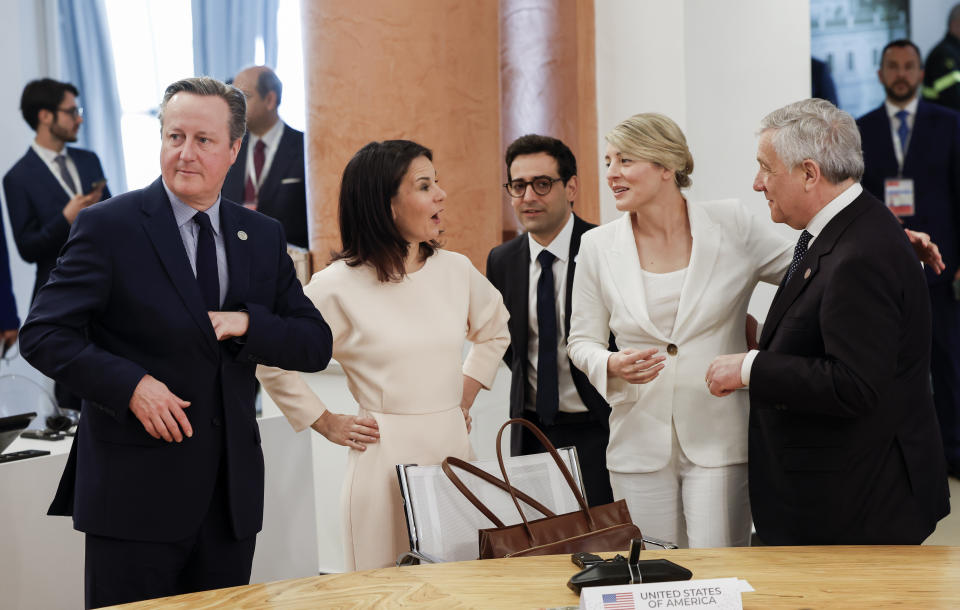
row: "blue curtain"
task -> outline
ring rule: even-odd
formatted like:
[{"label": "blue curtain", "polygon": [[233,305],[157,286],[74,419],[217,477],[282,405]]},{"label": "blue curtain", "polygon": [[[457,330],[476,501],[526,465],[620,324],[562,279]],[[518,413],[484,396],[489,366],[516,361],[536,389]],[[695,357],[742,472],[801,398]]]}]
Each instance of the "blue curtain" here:
[{"label": "blue curtain", "polygon": [[61,79],[75,85],[80,92],[79,103],[84,109],[84,123],[79,132],[77,145],[92,150],[99,155],[112,194],[119,194],[126,191],[126,182],[121,130],[122,111],[117,87],[106,11],[102,0],[58,0],[59,28],[61,39]]},{"label": "blue curtain", "polygon": [[277,14],[280,0],[192,0],[194,63],[195,74],[210,76],[223,80],[232,79],[239,70],[254,63],[257,36],[263,39],[265,64],[276,69],[277,53]]}]

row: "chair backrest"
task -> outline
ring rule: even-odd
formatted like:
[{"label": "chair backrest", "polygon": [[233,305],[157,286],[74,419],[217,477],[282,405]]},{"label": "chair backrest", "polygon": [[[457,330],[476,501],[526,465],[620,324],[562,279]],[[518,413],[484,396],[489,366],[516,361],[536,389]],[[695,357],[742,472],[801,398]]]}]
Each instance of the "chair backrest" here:
[{"label": "chair backrest", "polygon": [[[478,530],[495,526],[455,488],[439,466],[398,465],[397,469],[406,517],[411,549],[442,561],[460,561],[477,559],[479,554]],[[558,515],[579,510],[579,505],[564,478],[548,453],[534,454],[504,458],[511,484],[538,501]],[[468,488],[506,525],[518,524],[521,520],[509,494],[469,473],[457,470],[457,474]],[[575,447],[558,448],[559,454],[572,473],[581,493],[585,493]],[[497,460],[484,460],[470,463],[502,479]],[[521,503],[528,520],[543,517],[538,511]]]}]

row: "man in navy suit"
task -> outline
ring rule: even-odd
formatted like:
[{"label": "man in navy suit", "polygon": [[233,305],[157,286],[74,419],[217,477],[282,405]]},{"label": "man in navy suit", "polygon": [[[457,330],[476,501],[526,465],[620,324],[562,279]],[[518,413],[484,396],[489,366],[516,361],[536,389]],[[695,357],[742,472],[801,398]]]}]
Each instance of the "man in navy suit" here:
[{"label": "man in navy suit", "polygon": [[42,78],[26,84],[21,97],[21,112],[26,122],[37,134],[26,154],[4,175],[3,186],[15,242],[22,258],[37,265],[34,295],[45,282],[56,262],[57,256],[79,211],[110,196],[99,159],[95,153],[66,145],[77,140],[77,134],[83,122],[82,111],[77,102],[78,90],[71,84]]},{"label": "man in navy suit", "polygon": [[308,248],[304,153],[304,134],[280,121],[278,107],[281,101],[282,85],[273,70],[265,66],[253,66],[243,70],[236,75],[232,84],[247,96],[247,134],[244,138],[236,161],[229,171],[223,187],[224,196],[279,220],[283,226],[289,243],[304,248]]},{"label": "man in navy suit", "polygon": [[758,537],[772,545],[837,544],[920,544],[935,528],[938,520],[949,513],[949,494],[939,432],[929,384],[931,331],[929,302],[922,270],[902,228],[885,206],[859,184],[863,171],[860,136],[853,118],[826,101],[812,98],[776,110],[763,118],[757,156],[759,169],[753,188],[764,194],[773,220],[801,231],[792,261],[768,312],[757,351],[717,357],[707,370],[706,383],[713,395],[722,396],[745,386],[750,387],[749,480],[751,506]]},{"label": "man in navy suit", "polygon": [[32,365],[84,397],[78,432],[50,514],[72,515],[75,528],[86,533],[85,578],[87,608],[248,583],[257,533],[262,526],[264,466],[254,402],[257,363],[310,372],[325,368],[331,353],[331,331],[297,282],[280,223],[220,197],[225,174],[235,159],[244,130],[245,101],[241,92],[212,78],[183,79],[167,88],[161,107],[161,177],[145,189],[132,191],[79,213],[50,281],[41,289],[21,332],[22,353]]},{"label": "man in navy suit", "polygon": [[[946,271],[938,276],[928,269],[926,275],[932,313],[932,334],[931,370],[934,403],[936,407],[949,471],[960,477],[960,307],[952,285],[960,282],[960,113],[920,99],[918,92],[924,73],[918,48],[909,40],[896,40],[885,46],[878,75],[886,91],[886,102],[857,121],[862,138],[865,167],[862,185],[875,196],[886,202],[908,228],[928,233],[939,246],[946,265]],[[896,195],[905,185],[909,199],[895,200]]]},{"label": "man in navy suit", "polygon": [[[503,357],[512,372],[510,407],[511,418],[526,418],[542,429],[555,446],[576,446],[589,505],[598,505],[613,502],[605,455],[609,437],[609,407],[584,374],[571,363],[566,351],[570,322],[572,283],[582,234],[595,226],[573,215],[572,208],[579,189],[575,156],[562,141],[547,136],[525,135],[512,142],[505,153],[508,181],[505,187],[525,233],[491,250],[486,265],[487,277],[502,294],[510,315],[511,344]],[[537,453],[544,450],[532,434],[525,427],[510,434],[512,455]],[[542,251],[551,255],[549,278],[545,278],[539,257]],[[550,279],[550,288],[544,292],[550,303],[537,303],[544,279]],[[543,327],[544,304],[553,312],[550,330]],[[542,345],[541,337],[553,332],[552,342]],[[551,359],[550,370],[545,369],[542,363]]]}]

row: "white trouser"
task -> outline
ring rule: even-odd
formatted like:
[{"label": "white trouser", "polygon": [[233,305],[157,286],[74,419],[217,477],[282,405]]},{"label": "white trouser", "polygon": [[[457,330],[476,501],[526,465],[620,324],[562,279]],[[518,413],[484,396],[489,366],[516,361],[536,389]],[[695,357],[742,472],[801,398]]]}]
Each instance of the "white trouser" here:
[{"label": "white trouser", "polygon": [[681,448],[674,428],[671,456],[666,466],[658,471],[647,473],[629,473],[609,472],[614,498],[626,500],[633,521],[645,535],[673,542],[683,548],[710,548],[749,545],[751,530],[751,517],[748,489],[748,472],[746,463],[719,467],[701,467],[690,461]]}]

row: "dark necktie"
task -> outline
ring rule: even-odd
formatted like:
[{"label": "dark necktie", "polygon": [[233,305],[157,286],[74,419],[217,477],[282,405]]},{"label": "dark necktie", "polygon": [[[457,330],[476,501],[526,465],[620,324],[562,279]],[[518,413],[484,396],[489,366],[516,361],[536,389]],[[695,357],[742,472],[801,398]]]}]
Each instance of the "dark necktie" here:
[{"label": "dark necktie", "polygon": [[259,139],[254,147],[253,155],[254,169],[254,176],[247,175],[244,192],[244,203],[251,207],[256,208],[258,201],[258,188],[255,184],[260,182],[261,175],[265,161],[265,144],[263,140]]},{"label": "dark necktie", "polygon": [[220,311],[219,279],[214,234],[210,219],[205,212],[198,212],[193,218],[199,228],[197,239],[196,264],[197,278],[204,300],[205,305],[208,311]]},{"label": "dark necktie", "polygon": [[538,350],[536,411],[542,423],[548,425],[553,424],[558,410],[558,385],[557,354],[558,338],[554,279],[552,265],[556,257],[546,249],[538,255],[537,260],[541,267],[541,271],[537,287]]},{"label": "dark necktie", "polygon": [[70,190],[73,195],[79,194],[77,190],[76,185],[67,167],[65,155],[59,154],[54,159],[59,169],[60,175],[64,182]]},{"label": "dark necktie", "polygon": [[808,231],[803,230],[799,238],[794,251],[794,255],[784,280],[783,285],[786,285],[789,280],[797,269],[798,269],[803,258],[806,253],[809,242],[813,236]]},{"label": "dark necktie", "polygon": [[895,115],[900,121],[897,131],[901,146],[901,151],[904,157],[906,155],[907,143],[909,137],[910,129],[907,123],[907,119],[910,114],[905,110],[900,110]]}]

